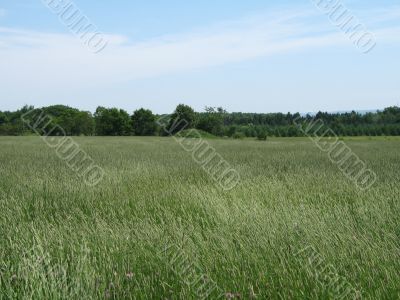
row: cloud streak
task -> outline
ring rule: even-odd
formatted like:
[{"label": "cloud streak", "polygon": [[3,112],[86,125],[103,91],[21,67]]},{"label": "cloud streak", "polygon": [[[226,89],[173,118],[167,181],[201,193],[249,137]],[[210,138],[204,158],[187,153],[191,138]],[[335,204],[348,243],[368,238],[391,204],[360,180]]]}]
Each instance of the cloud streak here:
[{"label": "cloud streak", "polygon": [[[17,88],[21,83],[27,88],[61,88],[66,86],[81,87],[94,87],[108,85],[118,82],[146,78],[245,61],[287,52],[293,52],[326,47],[353,47],[345,36],[333,27],[317,17],[315,11],[307,11],[284,11],[244,18],[239,20],[224,23],[190,32],[165,36],[134,43],[124,36],[118,35],[105,35],[110,45],[102,52],[95,55],[87,51],[75,37],[67,34],[47,33],[11,28],[0,28],[0,69],[9,71],[0,75],[0,81],[8,86]],[[372,29],[377,38],[378,43],[388,41],[398,41],[393,34],[398,34],[400,27],[380,27],[376,30]],[[381,21],[383,14],[372,18]]]}]

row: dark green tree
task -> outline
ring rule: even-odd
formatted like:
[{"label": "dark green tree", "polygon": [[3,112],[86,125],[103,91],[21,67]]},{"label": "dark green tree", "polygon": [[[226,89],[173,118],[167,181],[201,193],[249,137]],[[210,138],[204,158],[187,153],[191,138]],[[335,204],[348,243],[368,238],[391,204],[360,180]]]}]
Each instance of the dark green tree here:
[{"label": "dark green tree", "polygon": [[98,107],[94,115],[95,122],[96,134],[102,136],[125,136],[131,134],[131,122],[129,114],[125,111],[121,109],[113,108],[108,109],[103,107]]},{"label": "dark green tree", "polygon": [[133,133],[138,136],[151,136],[155,135],[157,131],[156,118],[153,114],[151,110],[147,110],[147,109],[142,108],[140,109],[135,111],[132,116],[131,119],[132,121]]},{"label": "dark green tree", "polygon": [[224,124],[224,114],[226,114],[226,111],[222,108],[221,107],[217,108],[210,107],[206,107],[204,113],[199,113],[197,117],[196,128],[203,130],[210,133],[214,135],[221,136],[224,134],[223,126]]},{"label": "dark green tree", "polygon": [[[77,109],[62,105],[53,105],[55,106],[50,106],[39,109],[36,110],[36,114],[32,114],[38,116],[39,118],[41,113],[52,117],[52,125],[57,125],[62,128],[66,135],[72,136],[87,135],[94,135],[94,120],[91,112],[81,111]],[[57,132],[52,132],[52,134],[57,134]]]},{"label": "dark green tree", "polygon": [[260,127],[260,128],[257,129],[257,139],[261,141],[263,141],[267,140],[267,132],[265,128]]},{"label": "dark green tree", "polygon": [[169,134],[175,134],[185,129],[193,128],[195,126],[195,122],[196,114],[193,109],[189,106],[183,104],[179,104],[176,108],[174,112],[171,116],[171,118],[167,127],[167,130]]},{"label": "dark green tree", "polygon": [[8,122],[8,120],[6,114],[0,111],[0,125],[2,125]]}]

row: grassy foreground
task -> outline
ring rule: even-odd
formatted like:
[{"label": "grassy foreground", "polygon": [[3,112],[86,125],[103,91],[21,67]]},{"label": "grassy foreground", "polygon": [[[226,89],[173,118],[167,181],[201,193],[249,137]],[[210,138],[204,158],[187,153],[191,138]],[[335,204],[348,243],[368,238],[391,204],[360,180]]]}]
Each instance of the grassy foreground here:
[{"label": "grassy foreground", "polygon": [[[227,192],[218,188],[213,181],[172,138],[100,137],[74,139],[107,172],[104,180],[96,187],[89,187],[38,137],[0,137],[0,299],[199,299],[197,291],[176,272],[177,266],[163,249],[170,246],[187,256],[191,269],[213,280],[225,297],[247,299],[331,299],[340,297],[327,273],[328,269],[350,285],[365,299],[398,299],[400,295],[400,139],[347,139],[346,144],[378,174],[378,182],[368,191],[358,190],[322,152],[306,139],[273,139],[268,142],[223,140],[209,140],[210,144],[241,174],[241,182],[237,187]],[[307,255],[296,253],[310,246],[321,256],[317,267]],[[216,292],[209,298],[217,298]]]}]

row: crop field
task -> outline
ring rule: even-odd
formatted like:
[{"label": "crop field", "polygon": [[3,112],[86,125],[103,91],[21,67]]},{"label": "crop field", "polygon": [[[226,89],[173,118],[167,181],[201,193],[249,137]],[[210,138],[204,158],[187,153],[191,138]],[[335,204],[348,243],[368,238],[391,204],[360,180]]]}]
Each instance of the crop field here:
[{"label": "crop field", "polygon": [[103,180],[97,186],[89,186],[39,137],[0,137],[0,299],[204,299],[338,299],[342,298],[397,299],[400,295],[400,138],[344,138],[345,143],[377,174],[377,181],[370,189],[362,190],[346,177],[334,163],[307,138],[272,138],[265,142],[252,140],[208,139],[208,143],[240,174],[240,183],[231,190],[223,190],[172,137],[74,137],[75,142],[105,171]]}]

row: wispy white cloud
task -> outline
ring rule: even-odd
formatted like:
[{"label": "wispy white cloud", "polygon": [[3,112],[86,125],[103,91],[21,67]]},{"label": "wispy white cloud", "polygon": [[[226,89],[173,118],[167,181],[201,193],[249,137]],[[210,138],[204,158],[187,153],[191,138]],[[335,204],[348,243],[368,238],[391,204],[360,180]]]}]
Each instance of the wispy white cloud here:
[{"label": "wispy white cloud", "polygon": [[[66,34],[45,33],[11,28],[0,28],[0,69],[9,71],[0,73],[0,80],[3,84],[16,87],[22,83],[27,88],[40,88],[72,86],[76,88],[88,86],[103,86],[118,81],[126,81],[203,68],[211,67],[289,52],[326,47],[348,46],[353,47],[350,41],[339,31],[324,20],[324,15],[321,19],[315,18],[315,10],[308,11],[284,11],[250,17],[184,33],[173,34],[135,43],[130,41],[128,37],[117,35],[107,35],[108,45],[101,53],[93,54],[86,49],[76,37]],[[375,33],[378,43],[396,39],[393,34],[398,32],[400,27],[380,27]],[[380,14],[377,18],[382,18]]]},{"label": "wispy white cloud", "polygon": [[4,17],[6,14],[6,10],[2,8],[0,8],[0,17]]}]

